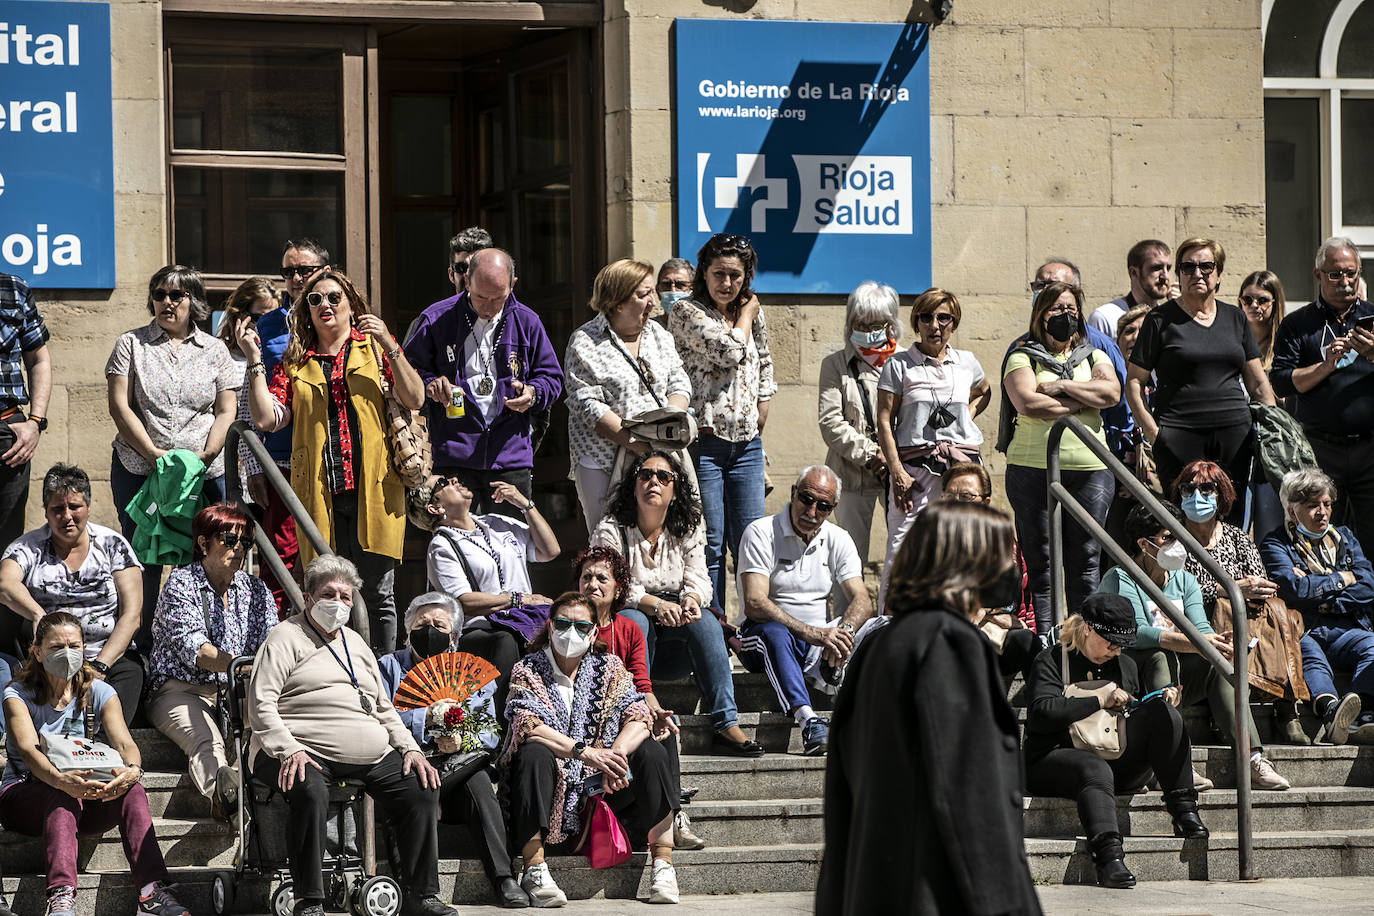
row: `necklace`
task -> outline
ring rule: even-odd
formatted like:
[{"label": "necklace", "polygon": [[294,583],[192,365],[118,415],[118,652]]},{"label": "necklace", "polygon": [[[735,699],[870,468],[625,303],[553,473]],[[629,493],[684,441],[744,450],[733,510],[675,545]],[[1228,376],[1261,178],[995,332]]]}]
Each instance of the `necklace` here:
[{"label": "necklace", "polygon": [[494,353],[496,346],[499,342],[505,321],[505,315],[503,314],[494,331],[490,357],[482,348],[482,341],[476,333],[474,324],[464,309],[463,316],[468,326],[484,373],[476,388],[478,395],[485,397],[491,395],[494,389]]},{"label": "necklace", "polygon": [[[466,534],[462,535],[463,539],[473,544],[488,554],[491,558],[496,570],[498,581],[498,592],[506,592],[506,587],[500,557],[484,525],[478,519],[473,519],[477,531],[481,536],[484,543],[478,544],[474,538]],[[474,588],[475,583],[471,583]]]}]

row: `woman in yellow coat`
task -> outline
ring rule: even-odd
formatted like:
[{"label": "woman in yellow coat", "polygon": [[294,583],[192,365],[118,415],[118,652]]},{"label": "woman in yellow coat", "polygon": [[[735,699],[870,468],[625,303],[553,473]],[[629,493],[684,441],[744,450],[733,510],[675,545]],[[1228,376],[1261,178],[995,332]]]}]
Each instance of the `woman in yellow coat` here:
[{"label": "woman in yellow coat", "polygon": [[[381,381],[383,374],[401,405],[418,410],[423,402],[423,382],[405,358],[399,343],[344,274],[327,269],[315,275],[290,310],[291,340],[269,383],[263,366],[258,338],[249,317],[242,318],[234,334],[248,362],[249,407],[254,424],[265,432],[292,427],[291,486],[335,552],[356,564],[363,582],[362,595],[367,604],[372,648],[382,654],[396,649],[396,615],[393,591],[394,569],[402,554],[405,523],[405,487],[390,464],[386,441],[386,413]],[[308,541],[301,539],[301,564],[314,558]]]}]

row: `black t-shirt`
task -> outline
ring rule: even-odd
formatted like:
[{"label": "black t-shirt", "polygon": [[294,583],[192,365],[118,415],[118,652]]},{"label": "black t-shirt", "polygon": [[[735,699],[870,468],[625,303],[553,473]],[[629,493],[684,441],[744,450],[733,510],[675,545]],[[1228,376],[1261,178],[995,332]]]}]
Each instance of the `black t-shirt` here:
[{"label": "black t-shirt", "polygon": [[1190,429],[1205,429],[1250,423],[1249,397],[1240,375],[1248,360],[1261,358],[1244,314],[1237,307],[1217,301],[1215,318],[1209,327],[1197,322],[1173,299],[1153,309],[1145,317],[1130,358],[1132,364],[1154,372],[1158,381],[1153,408],[1157,424]]}]

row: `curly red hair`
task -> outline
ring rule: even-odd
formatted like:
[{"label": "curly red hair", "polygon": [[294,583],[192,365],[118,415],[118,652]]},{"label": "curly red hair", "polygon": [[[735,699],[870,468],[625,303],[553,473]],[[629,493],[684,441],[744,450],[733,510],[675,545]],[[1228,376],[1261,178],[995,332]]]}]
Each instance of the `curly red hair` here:
[{"label": "curly red hair", "polygon": [[581,576],[586,565],[594,563],[608,563],[617,588],[612,603],[612,613],[618,611],[628,589],[630,578],[628,563],[619,551],[607,546],[602,545],[585,548],[573,559],[574,587],[579,585]]}]

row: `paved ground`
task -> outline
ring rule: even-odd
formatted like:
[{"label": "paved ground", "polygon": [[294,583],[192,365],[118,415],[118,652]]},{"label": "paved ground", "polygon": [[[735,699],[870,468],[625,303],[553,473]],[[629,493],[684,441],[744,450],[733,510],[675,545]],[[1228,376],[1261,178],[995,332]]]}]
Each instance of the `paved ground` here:
[{"label": "paved ground", "polygon": [[[1247,883],[1180,881],[1176,882],[1152,882],[1128,891],[1110,891],[1088,886],[1047,886],[1038,888],[1044,912],[1050,916],[1216,916],[1263,916],[1269,914],[1367,914],[1374,910],[1374,878],[1278,879]],[[652,909],[653,913],[708,913],[735,916],[801,916],[814,912],[811,894],[778,893],[685,897],[677,908]],[[635,901],[597,899],[571,902],[562,912],[647,916],[646,904]],[[497,907],[461,906],[462,916],[492,916],[507,912]]]}]

